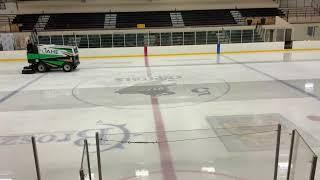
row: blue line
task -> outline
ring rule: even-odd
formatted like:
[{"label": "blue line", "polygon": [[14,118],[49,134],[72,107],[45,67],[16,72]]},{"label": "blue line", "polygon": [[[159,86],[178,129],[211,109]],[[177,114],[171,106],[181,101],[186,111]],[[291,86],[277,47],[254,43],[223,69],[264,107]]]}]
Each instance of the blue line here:
[{"label": "blue line", "polygon": [[28,82],[24,85],[17,89],[13,91],[7,95],[1,98],[0,99],[0,103],[2,103],[18,93],[25,88],[38,80],[46,75],[47,74],[44,74]]}]

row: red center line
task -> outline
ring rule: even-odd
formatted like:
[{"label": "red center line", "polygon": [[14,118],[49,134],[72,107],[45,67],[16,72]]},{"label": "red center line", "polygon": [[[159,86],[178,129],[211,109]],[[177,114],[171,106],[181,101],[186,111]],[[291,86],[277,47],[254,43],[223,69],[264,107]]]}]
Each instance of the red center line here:
[{"label": "red center line", "polygon": [[[177,180],[176,174],[173,161],[171,154],[170,148],[168,143],[167,136],[165,132],[165,128],[164,121],[162,117],[161,110],[160,110],[158,98],[154,96],[150,96],[153,112],[156,130],[157,138],[160,143],[158,145],[160,154],[161,166],[163,178],[163,180]],[[149,78],[153,75],[152,74],[149,63],[148,54],[148,50],[146,46],[144,48],[144,55],[146,71]]]},{"label": "red center line", "polygon": [[144,59],[147,75],[150,79],[152,76],[152,75],[149,63],[148,54],[148,50],[147,46],[144,46]]}]

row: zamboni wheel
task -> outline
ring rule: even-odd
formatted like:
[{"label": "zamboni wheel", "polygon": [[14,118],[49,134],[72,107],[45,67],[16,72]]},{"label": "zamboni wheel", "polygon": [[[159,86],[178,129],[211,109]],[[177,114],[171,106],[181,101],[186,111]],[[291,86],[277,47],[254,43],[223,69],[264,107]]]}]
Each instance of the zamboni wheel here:
[{"label": "zamboni wheel", "polygon": [[37,70],[41,73],[43,73],[47,71],[47,66],[43,63],[39,63],[37,66]]},{"label": "zamboni wheel", "polygon": [[67,72],[71,72],[73,70],[73,66],[71,64],[67,63],[66,62],[63,66],[63,71]]}]

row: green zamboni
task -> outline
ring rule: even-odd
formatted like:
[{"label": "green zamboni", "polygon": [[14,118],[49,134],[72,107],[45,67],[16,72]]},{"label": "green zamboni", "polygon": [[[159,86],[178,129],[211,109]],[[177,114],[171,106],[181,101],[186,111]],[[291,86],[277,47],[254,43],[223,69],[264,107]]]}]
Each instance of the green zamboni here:
[{"label": "green zamboni", "polygon": [[78,52],[78,48],[75,46],[71,46],[49,45],[35,45],[29,42],[27,46],[27,56],[28,62],[30,65],[26,67],[25,66],[21,73],[26,74],[35,73],[35,71],[41,72],[42,73],[47,71],[51,69],[62,69],[66,72],[70,72],[77,68],[78,65],[80,64]]}]

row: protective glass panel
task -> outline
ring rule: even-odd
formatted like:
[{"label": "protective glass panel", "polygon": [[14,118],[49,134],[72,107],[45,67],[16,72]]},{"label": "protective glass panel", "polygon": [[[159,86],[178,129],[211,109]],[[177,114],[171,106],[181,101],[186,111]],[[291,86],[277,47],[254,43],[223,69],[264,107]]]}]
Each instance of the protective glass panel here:
[{"label": "protective glass panel", "polygon": [[181,130],[161,132],[118,132],[114,129],[102,136],[100,143],[102,163],[102,167],[108,169],[108,171],[103,171],[103,179],[124,179],[128,180],[143,179],[161,180],[164,179],[180,179],[189,180],[193,179],[206,180],[214,179],[221,180],[251,179],[268,180],[273,179],[274,162],[276,139],[277,135],[276,126],[253,126],[241,124],[236,124],[239,126],[231,126],[230,123],[221,126],[211,121],[212,128],[205,129],[185,130]]},{"label": "protective glass panel", "polygon": [[223,31],[219,31],[219,36],[222,36],[222,38],[220,38],[220,43],[231,43],[231,31],[229,30],[221,30]]},{"label": "protective glass panel", "polygon": [[101,135],[100,145],[101,153],[101,157],[102,167],[109,170],[103,170],[102,173],[103,179],[127,179],[125,180],[145,179],[160,180],[161,167],[159,159],[158,150],[157,144],[151,142],[156,140],[155,134],[153,133],[143,136],[142,134],[138,135],[133,134],[121,133],[121,130],[126,127],[112,128],[107,135]]},{"label": "protective glass panel", "polygon": [[88,39],[87,35],[78,35],[76,36],[77,42],[77,44],[79,48],[88,48]]},{"label": "protective glass panel", "polygon": [[39,44],[50,44],[50,37],[48,36],[38,36],[39,42]]},{"label": "protective glass panel", "polygon": [[266,38],[267,34],[267,30],[265,29],[261,29],[260,32],[258,31],[257,32],[255,35],[254,39],[255,39],[256,42],[256,34],[259,34],[260,33],[260,35],[263,41],[266,42],[267,42],[267,36]]},{"label": "protective glass panel", "polygon": [[208,31],[207,34],[207,43],[210,44],[217,44],[218,42],[218,32],[214,31]]},{"label": "protective glass panel", "polygon": [[[36,135],[41,172],[42,179],[46,180],[69,179],[79,179],[79,172],[81,161],[83,146],[83,139],[81,138],[75,141],[73,139],[75,132],[73,131],[62,131],[54,132],[45,132]],[[52,92],[51,96],[56,93],[58,92]]]},{"label": "protective glass panel", "polygon": [[273,42],[274,40],[273,41],[274,37],[274,30],[270,29],[266,29],[264,35],[265,41],[268,42]]},{"label": "protective glass panel", "polygon": [[195,32],[184,32],[184,45],[195,45]]},{"label": "protective glass panel", "polygon": [[183,33],[181,32],[173,32],[172,35],[172,44],[175,45],[183,45]]},{"label": "protective glass panel", "polygon": [[102,48],[107,47],[112,47],[112,34],[103,34],[105,35],[101,35],[101,47],[104,47]]},{"label": "protective glass panel", "polygon": [[136,47],[137,45],[137,35],[135,34],[125,34],[125,46],[128,47]]},{"label": "protective glass panel", "polygon": [[142,47],[146,45],[149,45],[149,41],[148,34],[146,33],[142,34],[137,34],[137,46]]},{"label": "protective glass panel", "polygon": [[124,47],[124,34],[113,34],[113,47]]},{"label": "protective glass panel", "polygon": [[308,26],[307,29],[307,35],[311,37],[313,37],[314,33],[314,29],[315,31],[314,26]]},{"label": "protective glass panel", "polygon": [[[289,156],[290,147],[292,127],[290,127],[282,125],[281,135],[280,144],[278,165],[277,170],[278,168],[277,179],[278,180],[286,180],[287,176],[287,172],[288,168],[287,169]],[[276,145],[273,147],[276,148]]]},{"label": "protective glass panel", "polygon": [[284,41],[284,34],[285,30],[283,29],[278,29],[277,32],[277,36],[276,41]]},{"label": "protective glass panel", "polygon": [[318,40],[320,39],[320,28],[319,27],[315,27],[314,37],[317,41]]},{"label": "protective glass panel", "polygon": [[204,31],[202,32],[196,32],[196,45],[203,45],[207,43],[206,40],[207,34],[206,33],[208,32]]},{"label": "protective glass panel", "polygon": [[2,163],[0,163],[0,179],[13,180],[37,180],[36,172],[35,163],[32,146],[31,141],[31,136],[27,135],[22,136],[4,136],[0,137],[1,148],[0,149],[0,159]]},{"label": "protective glass panel", "polygon": [[51,44],[59,45],[63,45],[63,39],[62,35],[53,35],[55,36],[51,36]]},{"label": "protective glass panel", "polygon": [[262,30],[254,30],[253,42],[263,42],[264,40],[264,32],[266,31]]},{"label": "protective glass panel", "polygon": [[310,178],[312,166],[313,156],[314,158],[315,154],[300,134],[299,135],[298,131],[295,132],[293,150],[292,155],[292,159],[290,176],[290,180],[309,180]]},{"label": "protective glass panel", "polygon": [[149,36],[150,42],[149,46],[160,46],[160,33],[150,33]]},{"label": "protective glass panel", "polygon": [[232,30],[231,33],[231,43],[241,43],[241,30]]},{"label": "protective glass panel", "polygon": [[254,30],[243,30],[242,33],[242,43],[249,43],[253,42],[253,34]]},{"label": "protective glass panel", "polygon": [[75,37],[77,36],[73,35],[65,35],[63,36],[64,40],[64,45],[68,45],[72,46],[76,45]]},{"label": "protective glass panel", "polygon": [[161,33],[161,46],[170,46],[172,44],[171,33]]},{"label": "protective glass panel", "polygon": [[100,48],[100,36],[98,35],[88,35],[89,41],[89,48]]}]

